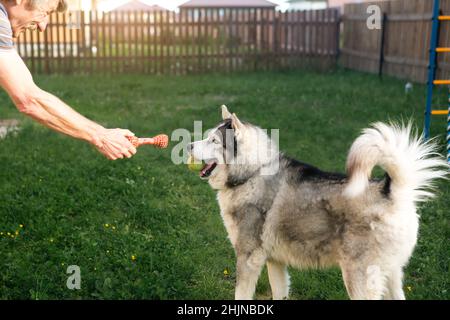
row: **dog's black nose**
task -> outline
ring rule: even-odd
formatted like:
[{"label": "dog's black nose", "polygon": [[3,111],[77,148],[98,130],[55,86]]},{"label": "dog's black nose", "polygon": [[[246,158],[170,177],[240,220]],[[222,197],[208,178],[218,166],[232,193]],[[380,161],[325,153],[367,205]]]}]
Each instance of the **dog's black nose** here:
[{"label": "dog's black nose", "polygon": [[194,146],[193,147],[193,143],[189,143],[187,146],[187,151],[190,152],[192,151]]}]

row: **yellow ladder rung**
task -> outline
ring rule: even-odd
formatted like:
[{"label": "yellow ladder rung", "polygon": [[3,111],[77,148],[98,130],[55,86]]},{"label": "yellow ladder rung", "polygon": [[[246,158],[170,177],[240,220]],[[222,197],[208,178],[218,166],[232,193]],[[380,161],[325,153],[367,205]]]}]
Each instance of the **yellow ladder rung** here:
[{"label": "yellow ladder rung", "polygon": [[450,85],[450,80],[435,80],[433,83],[436,85]]},{"label": "yellow ladder rung", "polygon": [[448,110],[434,110],[430,113],[433,115],[448,115]]},{"label": "yellow ladder rung", "polygon": [[439,20],[443,21],[444,20],[450,20],[450,16],[439,16]]},{"label": "yellow ladder rung", "polygon": [[450,48],[446,48],[442,47],[443,48],[437,48],[436,51],[437,52],[441,53],[446,52],[450,52]]}]

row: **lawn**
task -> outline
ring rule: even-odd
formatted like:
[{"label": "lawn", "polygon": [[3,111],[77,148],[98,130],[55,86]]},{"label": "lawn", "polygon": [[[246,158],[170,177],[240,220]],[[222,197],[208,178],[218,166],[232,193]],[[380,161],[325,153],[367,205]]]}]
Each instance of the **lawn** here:
[{"label": "lawn", "polygon": [[[14,108],[4,92],[0,92],[0,118],[16,118],[22,120],[23,128],[17,136],[10,136],[0,142],[0,233],[0,299],[230,299],[234,297],[235,265],[234,254],[221,220],[214,191],[183,165],[174,165],[171,161],[171,149],[161,150],[143,147],[133,159],[114,162],[105,160],[88,144],[59,135],[22,117]],[[386,78],[382,82],[375,76],[341,70],[326,74],[291,72],[171,77],[167,76],[40,76],[35,79],[42,88],[54,93],[83,114],[109,127],[125,127],[142,136],[184,128],[192,132],[194,120],[202,120],[204,129],[210,128],[220,120],[219,105],[226,104],[242,118],[266,128],[280,128],[280,146],[287,154],[330,171],[344,171],[347,150],[361,130],[372,122],[413,118],[418,127],[422,128],[425,87],[416,84],[412,93],[405,96],[404,81]],[[421,223],[419,242],[405,275],[405,290],[408,299],[450,299],[449,221],[450,187],[449,182],[440,182],[438,198],[420,207]],[[291,298],[296,299],[347,299],[339,269],[315,271],[291,270],[292,279]],[[81,270],[81,290],[67,290],[67,265],[78,265]],[[432,135],[438,135],[444,154],[446,118],[434,118]],[[258,285],[256,295],[259,299],[270,299],[270,288],[265,269]],[[446,94],[442,91],[438,98],[440,104],[446,104]]]}]

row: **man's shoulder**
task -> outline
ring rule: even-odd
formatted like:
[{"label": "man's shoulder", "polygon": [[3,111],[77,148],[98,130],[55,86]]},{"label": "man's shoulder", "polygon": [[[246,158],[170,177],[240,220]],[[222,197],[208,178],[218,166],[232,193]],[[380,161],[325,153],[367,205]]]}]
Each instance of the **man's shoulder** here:
[{"label": "man's shoulder", "polygon": [[4,6],[0,3],[0,22],[1,24],[6,23],[9,25],[10,25],[9,22],[8,15],[6,10]]},{"label": "man's shoulder", "polygon": [[0,4],[0,51],[9,50],[13,49],[14,47],[12,36],[12,31],[10,23],[8,17],[7,13],[4,7]]},{"label": "man's shoulder", "polygon": [[3,14],[7,16],[7,12],[5,8],[1,2],[0,5],[0,15]]}]

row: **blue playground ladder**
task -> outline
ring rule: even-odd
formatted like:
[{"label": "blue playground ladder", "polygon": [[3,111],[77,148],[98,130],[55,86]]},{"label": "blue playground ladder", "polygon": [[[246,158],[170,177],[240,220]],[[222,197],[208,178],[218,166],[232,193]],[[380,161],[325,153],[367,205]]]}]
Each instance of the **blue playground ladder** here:
[{"label": "blue playground ladder", "polygon": [[[438,47],[439,43],[439,29],[441,21],[450,21],[450,16],[441,15],[440,10],[440,0],[434,0],[432,23],[432,30],[430,50],[430,57],[428,79],[428,91],[426,105],[424,135],[425,139],[429,139],[431,118],[432,115],[447,115],[448,119],[447,126],[447,158],[450,164],[450,80],[436,80],[437,57],[437,53],[450,53],[450,48]],[[449,93],[448,110],[432,110],[432,104],[433,88],[437,85],[449,85]]]}]

